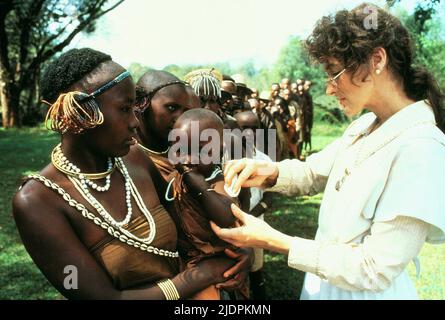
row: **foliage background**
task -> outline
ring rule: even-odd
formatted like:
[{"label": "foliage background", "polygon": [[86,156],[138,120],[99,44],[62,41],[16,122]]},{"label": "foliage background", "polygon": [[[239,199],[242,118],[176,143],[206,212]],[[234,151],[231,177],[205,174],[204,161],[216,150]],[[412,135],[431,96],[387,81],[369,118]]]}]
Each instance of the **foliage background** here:
[{"label": "foliage background", "polygon": [[[10,129],[0,128],[0,170],[1,174],[0,185],[0,299],[63,299],[47,281],[33,263],[21,244],[11,214],[11,199],[20,184],[21,177],[31,172],[40,170],[49,160],[49,153],[58,140],[58,136],[43,129],[41,122],[45,109],[38,101],[38,93],[37,81],[42,70],[40,64],[32,77],[23,81],[23,86],[18,104],[22,114],[22,124],[35,126],[20,129],[14,128]],[[294,80],[301,78],[310,79],[314,84],[312,91],[315,104],[315,122],[313,136],[314,151],[319,150],[341,134],[347,124],[334,99],[324,95],[324,75],[320,67],[312,65],[302,49],[301,39],[295,36],[290,38],[274,64],[269,66],[257,66],[252,60],[236,66],[223,62],[212,65],[222,72],[229,75],[240,73],[244,75],[248,86],[267,91],[271,83],[278,82],[285,76]],[[419,1],[415,11],[410,14],[397,5],[400,1],[388,1],[394,14],[401,18],[410,30],[416,44],[416,62],[425,66],[434,73],[442,88],[445,89],[445,29],[442,22],[445,12],[434,10],[444,6],[438,6],[439,0]],[[292,235],[314,238],[317,222],[317,215],[322,195],[311,197],[303,197],[295,199],[276,196],[272,210],[265,219],[273,226]],[[420,278],[416,278],[414,267],[410,264],[409,271],[416,284],[420,297],[424,299],[445,299],[445,269],[442,264],[445,259],[445,249],[443,245],[437,246],[426,245],[421,253],[422,271]],[[304,273],[287,268],[285,259],[282,255],[267,253],[265,257],[265,271],[267,282],[268,299],[298,299]],[[176,65],[172,64],[163,68],[182,78],[188,71],[208,65]],[[36,52],[40,32],[49,31],[47,26],[33,30],[32,41],[29,47],[22,48],[32,55]],[[129,65],[129,69],[136,80],[150,67],[135,62]],[[17,33],[11,38],[15,41],[11,53],[11,61],[17,58],[20,52],[20,38]],[[8,19],[6,27],[10,32],[14,32],[16,16]],[[94,32],[94,24],[90,24],[83,32]],[[56,37],[50,41],[51,45],[56,45],[62,41]],[[30,5],[39,1],[21,0],[23,4]],[[93,5],[96,1],[82,1]],[[51,19],[64,19],[54,15]],[[0,5],[8,2],[0,0]],[[53,59],[58,53],[47,59]],[[0,33],[0,48],[2,43]],[[42,37],[43,41],[50,39]]]}]

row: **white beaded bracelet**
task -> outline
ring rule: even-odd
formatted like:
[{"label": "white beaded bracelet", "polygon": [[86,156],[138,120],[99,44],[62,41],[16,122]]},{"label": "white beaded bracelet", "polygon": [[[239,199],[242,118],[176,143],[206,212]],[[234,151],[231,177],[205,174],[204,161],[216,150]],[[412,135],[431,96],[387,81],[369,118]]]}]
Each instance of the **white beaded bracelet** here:
[{"label": "white beaded bracelet", "polygon": [[164,295],[167,301],[168,300],[179,300],[180,298],[179,294],[174,284],[170,279],[165,279],[167,280],[158,281],[157,284],[160,288]]}]

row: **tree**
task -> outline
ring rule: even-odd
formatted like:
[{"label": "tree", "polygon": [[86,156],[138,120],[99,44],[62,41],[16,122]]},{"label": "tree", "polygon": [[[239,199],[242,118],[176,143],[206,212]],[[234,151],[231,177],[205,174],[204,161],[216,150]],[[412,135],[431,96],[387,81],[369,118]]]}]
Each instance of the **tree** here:
[{"label": "tree", "polygon": [[[438,81],[443,90],[445,87],[445,62],[443,58],[443,52],[445,52],[445,40],[444,29],[437,9],[440,4],[440,0],[431,0],[427,1],[422,1],[416,4],[414,11],[411,15],[404,11],[400,11],[396,13],[403,23],[407,28],[412,36],[415,47],[415,56],[414,63],[425,67],[433,73]],[[392,7],[401,0],[392,0],[387,4]]]},{"label": "tree", "polygon": [[153,70],[153,68],[146,66],[142,65],[139,63],[132,62],[128,68],[128,70],[131,74],[133,78],[133,81],[136,82],[148,71],[151,70]]},{"label": "tree", "polygon": [[315,95],[319,95],[323,93],[325,88],[325,80],[326,76],[318,65],[314,65],[310,60],[302,45],[302,40],[297,37],[291,37],[286,45],[282,48],[277,61],[272,71],[273,77],[275,82],[279,82],[283,78],[289,78],[293,81],[300,79],[309,79],[313,84],[312,91]]},{"label": "tree", "polygon": [[216,63],[212,64],[200,64],[198,65],[190,64],[179,66],[175,64],[171,64],[166,66],[162,70],[172,73],[180,79],[184,79],[185,75],[186,75],[190,72],[198,69],[207,68],[214,68],[221,72],[223,74],[229,74],[227,75],[233,74],[233,70],[231,68],[229,63]]},{"label": "tree", "polygon": [[[427,31],[426,24],[433,16],[436,12],[437,7],[436,6],[440,4],[440,0],[424,0],[418,2],[414,10],[413,18],[415,22],[416,26],[416,31],[421,33]],[[388,8],[394,7],[396,3],[400,3],[402,0],[386,0]]]},{"label": "tree", "polygon": [[92,33],[95,28],[95,22],[101,17],[121,4],[124,0],[115,1],[105,9],[108,0],[0,0],[0,102],[2,109],[2,124],[5,128],[18,126],[22,124],[24,110],[36,101],[37,87],[42,64],[64,49],[78,33],[83,32]]}]

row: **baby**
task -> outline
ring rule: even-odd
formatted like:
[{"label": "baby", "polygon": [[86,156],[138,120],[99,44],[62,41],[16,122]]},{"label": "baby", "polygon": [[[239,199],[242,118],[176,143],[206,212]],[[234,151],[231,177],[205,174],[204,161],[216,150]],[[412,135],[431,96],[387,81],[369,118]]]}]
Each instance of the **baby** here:
[{"label": "baby", "polygon": [[[209,221],[213,221],[221,227],[231,227],[235,225],[236,219],[232,214],[230,207],[232,203],[238,203],[238,199],[229,197],[224,189],[224,177],[221,170],[220,161],[224,156],[223,122],[214,112],[204,109],[194,109],[186,112],[177,119],[170,137],[177,136],[170,150],[169,157],[170,161],[174,160],[181,162],[176,165],[178,171],[175,177],[170,183],[166,193],[166,198],[174,201],[176,212],[173,217],[178,229],[178,248],[189,267],[201,260],[214,255],[223,254],[226,248],[233,248],[229,244],[218,238],[210,228]],[[219,299],[219,292],[214,286],[206,290],[206,296],[201,298]],[[206,133],[206,129],[211,129],[210,139],[200,139],[201,135]],[[242,299],[248,297],[247,284],[241,294]],[[196,150],[192,147],[195,142]]]}]

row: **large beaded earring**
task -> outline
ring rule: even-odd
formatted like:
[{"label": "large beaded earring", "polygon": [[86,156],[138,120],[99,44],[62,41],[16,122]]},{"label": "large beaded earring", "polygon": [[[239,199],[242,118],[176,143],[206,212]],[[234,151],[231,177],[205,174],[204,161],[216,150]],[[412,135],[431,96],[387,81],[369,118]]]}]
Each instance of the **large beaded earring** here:
[{"label": "large beaded earring", "polygon": [[63,134],[69,131],[78,134],[82,133],[85,129],[91,129],[103,123],[104,119],[103,113],[100,110],[97,101],[94,99],[90,99],[83,103],[77,102],[88,95],[81,92],[75,91],[62,94],[58,97],[55,103],[52,104],[49,109],[46,116],[45,122],[47,129],[62,133]]}]

